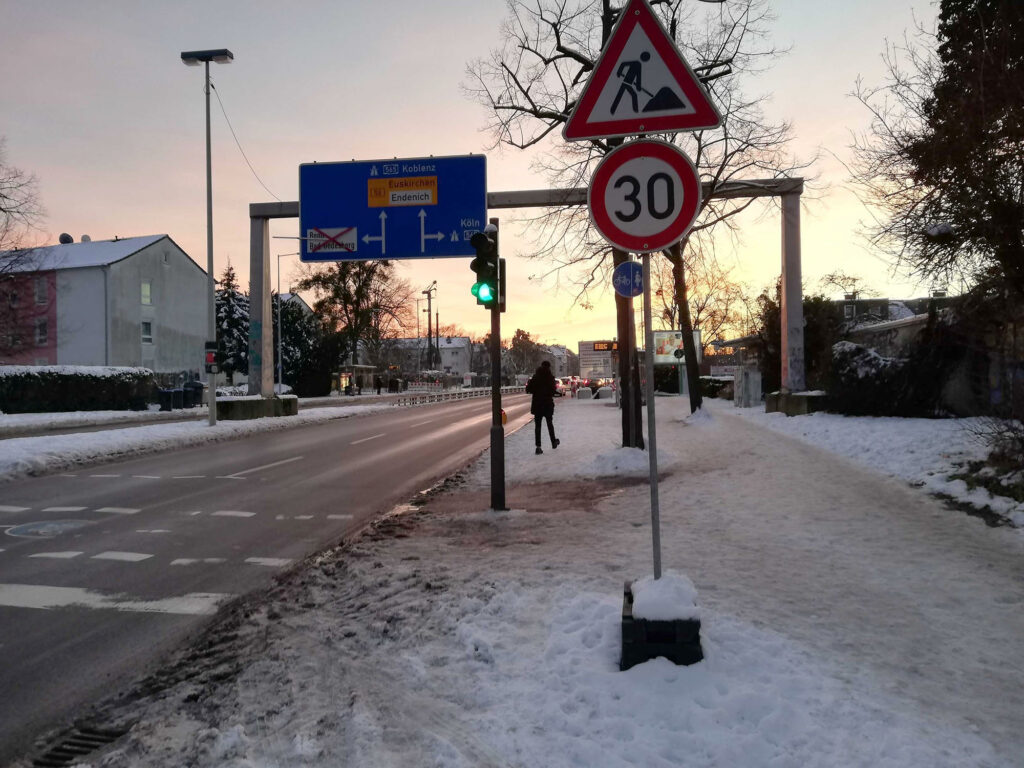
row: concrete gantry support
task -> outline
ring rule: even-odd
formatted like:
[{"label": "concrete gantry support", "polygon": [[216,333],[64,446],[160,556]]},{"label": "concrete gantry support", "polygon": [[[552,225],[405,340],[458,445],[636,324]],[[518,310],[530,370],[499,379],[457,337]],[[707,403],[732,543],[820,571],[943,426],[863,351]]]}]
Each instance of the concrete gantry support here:
[{"label": "concrete gantry support", "polygon": [[[761,197],[780,197],[782,202],[782,353],[781,385],[784,392],[802,392],[806,387],[802,301],[800,232],[800,200],[804,185],[801,178],[770,179],[724,182],[713,189],[705,182],[702,191],[703,196],[724,199]],[[272,332],[264,339],[263,328],[272,328],[270,289],[269,218],[299,218],[299,201],[284,201],[275,203],[250,203],[251,238],[250,339],[249,394],[269,396],[273,391],[273,359]],[[574,188],[494,192],[487,193],[488,209],[587,205],[587,187]]]},{"label": "concrete gantry support", "polygon": [[806,390],[804,344],[804,324],[802,304],[801,254],[800,231],[800,193],[782,194],[782,229],[781,345],[782,349],[781,378],[781,388],[783,392],[799,392]]},{"label": "concrete gantry support", "polygon": [[273,369],[273,333],[264,333],[264,329],[273,329],[270,284],[269,239],[269,218],[254,216],[250,212],[250,303],[248,395],[272,396],[274,390]]}]

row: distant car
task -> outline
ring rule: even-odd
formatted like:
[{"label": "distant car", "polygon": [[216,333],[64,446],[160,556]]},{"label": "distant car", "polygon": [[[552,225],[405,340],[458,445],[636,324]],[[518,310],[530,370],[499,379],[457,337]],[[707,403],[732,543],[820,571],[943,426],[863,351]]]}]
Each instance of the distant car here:
[{"label": "distant car", "polygon": [[555,391],[554,395],[558,397],[563,397],[565,394],[565,385],[561,378],[555,378]]}]

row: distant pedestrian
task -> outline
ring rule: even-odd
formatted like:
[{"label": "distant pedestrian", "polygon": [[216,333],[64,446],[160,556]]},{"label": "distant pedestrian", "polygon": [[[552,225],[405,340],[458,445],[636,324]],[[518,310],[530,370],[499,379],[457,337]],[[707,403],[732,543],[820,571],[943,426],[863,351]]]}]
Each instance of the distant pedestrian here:
[{"label": "distant pedestrian", "polygon": [[375,376],[374,382],[376,389],[377,396],[382,393],[383,380],[381,376]]},{"label": "distant pedestrian", "polygon": [[554,400],[556,389],[554,377],[551,370],[549,361],[544,361],[527,384],[526,391],[532,395],[531,412],[535,417],[535,432],[536,454],[542,454],[541,441],[542,420],[546,418],[548,432],[553,450],[557,448],[560,442],[555,436],[555,432],[553,424]]}]

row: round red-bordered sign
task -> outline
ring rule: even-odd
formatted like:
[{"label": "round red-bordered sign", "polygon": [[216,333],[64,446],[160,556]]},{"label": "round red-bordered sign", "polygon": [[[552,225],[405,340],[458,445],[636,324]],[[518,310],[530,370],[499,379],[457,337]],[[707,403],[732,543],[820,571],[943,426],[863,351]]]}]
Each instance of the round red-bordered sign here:
[{"label": "round red-bordered sign", "polygon": [[693,224],[700,206],[701,186],[698,173],[692,162],[678,147],[663,141],[639,140],[624,144],[607,155],[597,166],[588,191],[588,204],[591,220],[600,233],[614,246],[625,251],[639,253],[659,251],[681,240]]}]

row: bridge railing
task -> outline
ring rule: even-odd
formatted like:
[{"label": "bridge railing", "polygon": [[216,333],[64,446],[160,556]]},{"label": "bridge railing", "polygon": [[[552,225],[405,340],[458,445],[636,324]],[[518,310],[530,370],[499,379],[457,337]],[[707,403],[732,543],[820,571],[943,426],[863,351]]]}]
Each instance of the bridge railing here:
[{"label": "bridge railing", "polygon": [[[452,400],[456,400],[489,396],[491,392],[490,387],[484,388],[474,388],[436,392],[406,394],[392,400],[392,404],[400,406],[408,406]],[[513,394],[525,392],[525,387],[521,385],[501,387],[502,394]]]}]

